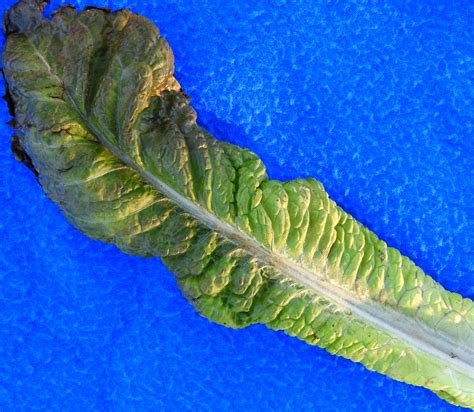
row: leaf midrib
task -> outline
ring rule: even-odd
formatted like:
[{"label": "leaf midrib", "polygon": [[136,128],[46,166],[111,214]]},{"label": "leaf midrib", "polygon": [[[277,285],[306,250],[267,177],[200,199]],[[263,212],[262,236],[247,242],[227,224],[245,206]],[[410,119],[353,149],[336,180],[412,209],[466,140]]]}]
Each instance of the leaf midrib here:
[{"label": "leaf midrib", "polygon": [[[290,259],[286,256],[266,248],[235,226],[219,219],[205,208],[183,196],[151,173],[140,167],[126,154],[110,143],[106,131],[104,131],[83,113],[73,97],[65,87],[65,94],[70,104],[77,113],[86,127],[97,139],[102,145],[143,178],[150,185],[200,222],[254,256],[263,263],[270,265],[286,276],[300,283],[336,304],[355,314],[366,323],[378,329],[383,331],[420,351],[432,356],[471,379],[474,377],[474,352],[468,348],[450,340],[449,336],[440,334],[436,331],[397,311],[370,300],[364,300],[356,294],[333,283],[322,273],[314,272]],[[51,75],[57,78],[58,82],[63,83],[59,77],[52,69],[46,58],[41,54],[32,41],[28,38],[35,52],[45,65]]]},{"label": "leaf midrib", "polygon": [[[79,114],[87,127],[103,145],[129,167],[139,174],[145,181],[183,210],[187,212],[210,229],[242,248],[262,262],[270,265],[280,272],[313,290],[320,295],[356,314],[365,321],[412,345],[416,348],[445,361],[448,365],[453,365],[455,369],[466,369],[468,376],[474,376],[474,366],[468,362],[473,358],[467,353],[463,356],[464,348],[450,341],[446,346],[446,337],[427,327],[400,313],[368,300],[361,303],[360,298],[356,299],[351,292],[333,283],[322,273],[316,273],[293,261],[281,254],[267,249],[251,237],[243,232],[235,226],[221,220],[200,205],[188,199],[149,172],[139,167],[128,155],[109,143],[108,139],[104,137],[100,130],[83,116],[78,108]],[[413,336],[420,335],[420,327],[424,330],[425,338],[418,339]],[[378,316],[381,312],[386,313],[387,317]],[[72,97],[70,102],[75,106]],[[391,327],[395,324],[400,327]],[[453,353],[457,358],[453,359]]]}]

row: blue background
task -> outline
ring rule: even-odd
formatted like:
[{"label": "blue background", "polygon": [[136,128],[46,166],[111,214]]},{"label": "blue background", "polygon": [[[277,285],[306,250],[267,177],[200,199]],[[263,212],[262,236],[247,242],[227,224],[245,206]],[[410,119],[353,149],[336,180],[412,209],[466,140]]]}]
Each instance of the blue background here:
[{"label": "blue background", "polygon": [[[153,19],[172,46],[176,59],[176,76],[191,97],[202,125],[221,138],[250,148],[262,157],[272,178],[285,179],[314,176],[323,182],[333,199],[389,243],[413,259],[445,287],[474,299],[474,218],[473,140],[474,118],[474,4],[467,1],[296,2],[283,0],[270,2],[217,0],[96,1],[95,6],[128,7]],[[30,171],[13,160],[9,147],[11,131],[4,123],[9,119],[5,103],[0,106],[0,235],[0,410],[116,410],[120,411],[193,410],[446,411],[457,410],[426,390],[402,384],[262,326],[235,331],[217,326],[198,316],[179,293],[173,277],[157,259],[142,259],[126,256],[112,246],[87,239],[67,223],[55,205],[46,198]],[[14,2],[1,1],[1,13]],[[72,1],[73,5],[84,7],[83,1]],[[63,2],[53,1],[50,11]]]}]

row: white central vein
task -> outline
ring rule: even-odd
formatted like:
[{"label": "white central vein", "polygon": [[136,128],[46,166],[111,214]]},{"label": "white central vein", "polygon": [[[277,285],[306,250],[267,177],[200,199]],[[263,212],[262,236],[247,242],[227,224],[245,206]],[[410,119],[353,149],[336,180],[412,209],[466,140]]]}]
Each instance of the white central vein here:
[{"label": "white central vein", "polygon": [[137,165],[130,157],[111,144],[101,131],[86,119],[71,99],[86,124],[104,146],[140,175],[149,184],[211,230],[215,231],[238,246],[246,250],[260,261],[273,267],[283,274],[314,291],[331,302],[351,312],[366,323],[382,331],[414,348],[437,358],[451,368],[460,372],[474,379],[474,353],[471,348],[459,345],[440,333],[402,314],[373,301],[365,300],[336,284],[330,282],[328,278],[322,273],[317,273],[291,260],[286,256],[266,248],[250,236],[243,232],[235,226],[223,221],[203,207],[187,198],[163,182],[158,177]]},{"label": "white central vein", "polygon": [[[67,93],[68,99],[85,124],[103,145],[142,177],[149,184],[211,230],[215,231],[240,247],[246,250],[260,261],[273,267],[283,274],[312,290],[329,301],[351,312],[365,323],[385,332],[392,337],[405,343],[414,349],[425,353],[436,358],[450,368],[457,371],[474,380],[474,349],[468,346],[468,341],[464,347],[452,341],[449,337],[394,310],[373,301],[365,300],[350,291],[330,282],[324,273],[317,273],[293,261],[286,256],[274,251],[268,250],[254,239],[234,226],[221,220],[202,206],[193,202],[163,182],[156,176],[137,165],[129,156],[110,144],[105,133],[93,124],[81,110],[72,96]],[[62,83],[45,58],[31,42],[35,52],[48,69],[49,73]]]}]

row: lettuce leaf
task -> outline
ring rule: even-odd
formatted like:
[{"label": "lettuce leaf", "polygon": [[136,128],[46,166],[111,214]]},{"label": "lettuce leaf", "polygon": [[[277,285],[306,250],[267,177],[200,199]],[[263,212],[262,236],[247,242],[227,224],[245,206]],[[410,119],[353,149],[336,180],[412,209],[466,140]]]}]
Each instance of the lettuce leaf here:
[{"label": "lettuce leaf", "polygon": [[3,54],[4,74],[14,118],[13,152],[34,170],[47,195],[59,205],[71,223],[91,238],[115,244],[124,252],[145,257],[159,256],[173,272],[182,291],[199,313],[214,322],[237,329],[259,322],[357,362],[400,381],[426,387],[453,404],[474,408],[474,302],[444,289],[406,257],[392,248],[335,204],[318,181],[307,178],[284,182],[268,179],[264,164],[252,151],[215,139],[196,123],[196,114],[173,75],[173,56],[169,46],[150,21],[125,9],[114,12],[90,7],[79,14],[70,6],[59,8],[50,20],[42,16],[45,0],[23,0],[5,13],[4,29],[7,39]]}]

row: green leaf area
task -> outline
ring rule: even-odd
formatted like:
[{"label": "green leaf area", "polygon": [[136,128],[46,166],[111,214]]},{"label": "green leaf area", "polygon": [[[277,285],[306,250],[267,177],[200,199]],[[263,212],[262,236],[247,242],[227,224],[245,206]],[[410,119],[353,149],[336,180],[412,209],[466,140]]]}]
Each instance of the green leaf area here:
[{"label": "green leaf area", "polygon": [[4,73],[15,118],[14,152],[34,169],[47,195],[59,205],[71,223],[91,238],[115,244],[124,252],[145,257],[159,256],[175,275],[181,291],[203,317],[235,329],[259,322],[357,362],[397,380],[428,388],[455,405],[474,408],[474,302],[444,289],[407,258],[381,240],[330,200],[322,185],[314,179],[299,179],[283,182],[269,179],[264,165],[254,152],[216,139],[196,124],[196,114],[173,75],[173,56],[169,46],[150,21],[125,9],[113,13],[93,7],[78,14],[73,7],[61,7],[48,20],[42,17],[45,1],[29,0],[17,4],[5,14],[4,27],[7,39],[3,55]]}]

